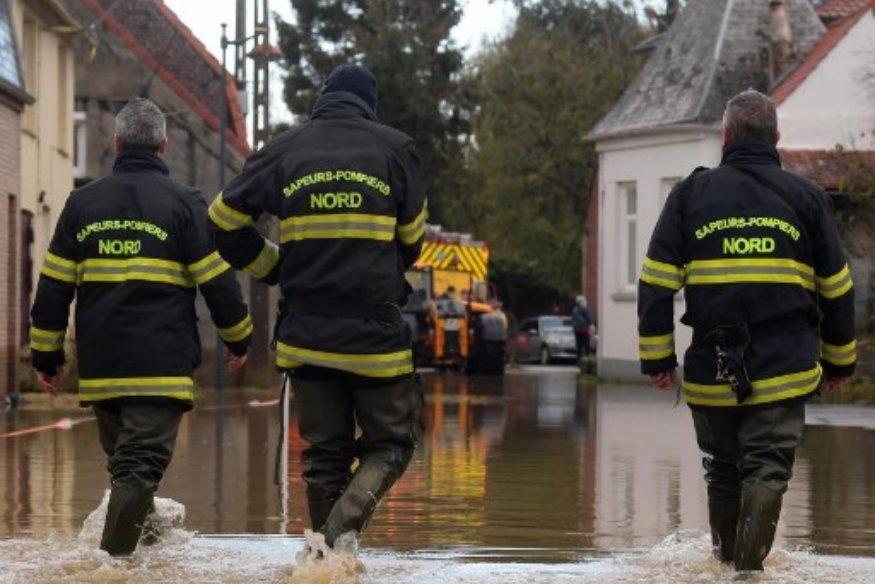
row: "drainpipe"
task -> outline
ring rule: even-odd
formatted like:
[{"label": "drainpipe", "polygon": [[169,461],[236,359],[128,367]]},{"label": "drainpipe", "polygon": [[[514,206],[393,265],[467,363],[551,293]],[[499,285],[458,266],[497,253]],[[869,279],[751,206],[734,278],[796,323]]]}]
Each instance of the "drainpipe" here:
[{"label": "drainpipe", "polygon": [[769,0],[772,44],[771,58],[772,78],[777,79],[786,69],[796,56],[788,14],[783,0]]}]

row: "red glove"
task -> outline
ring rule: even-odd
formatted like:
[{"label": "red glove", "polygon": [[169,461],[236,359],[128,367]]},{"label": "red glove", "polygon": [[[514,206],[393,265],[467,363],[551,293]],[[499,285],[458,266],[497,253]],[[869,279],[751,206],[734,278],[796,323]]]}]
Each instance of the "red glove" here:
[{"label": "red glove", "polygon": [[676,369],[671,369],[673,370],[652,374],[650,376],[651,383],[652,383],[660,390],[665,391],[669,391],[673,389],[677,382],[678,378]]}]

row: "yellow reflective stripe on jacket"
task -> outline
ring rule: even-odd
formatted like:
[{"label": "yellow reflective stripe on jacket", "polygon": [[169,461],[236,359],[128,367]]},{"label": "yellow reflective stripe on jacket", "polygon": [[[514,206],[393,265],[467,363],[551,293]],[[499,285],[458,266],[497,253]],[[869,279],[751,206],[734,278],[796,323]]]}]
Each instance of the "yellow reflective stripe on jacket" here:
[{"label": "yellow reflective stripe on jacket", "polygon": [[240,322],[230,327],[224,328],[218,328],[219,335],[225,342],[235,342],[243,340],[252,333],[253,327],[251,317],[248,313]]},{"label": "yellow reflective stripe on jacket", "polygon": [[133,280],[139,280],[172,284],[184,287],[191,287],[195,285],[191,279],[185,266],[178,262],[147,258],[130,258],[126,259],[87,259],[80,263],[78,268],[80,282],[123,282]]},{"label": "yellow reflective stripe on jacket", "polygon": [[674,290],[679,290],[684,286],[685,278],[685,271],[683,268],[670,264],[650,259],[646,256],[640,276],[641,280],[647,283],[664,287]]},{"label": "yellow reflective stripe on jacket", "polygon": [[667,334],[658,336],[643,336],[639,337],[639,355],[641,360],[656,360],[663,359],[670,356],[675,353],[674,333],[672,332]]},{"label": "yellow reflective stripe on jacket", "polygon": [[206,283],[230,269],[230,265],[221,258],[216,250],[199,261],[188,265],[188,272],[196,284],[201,285]]},{"label": "yellow reflective stripe on jacket", "polygon": [[331,214],[295,216],[284,219],[281,223],[280,238],[281,243],[311,239],[336,239],[345,238],[368,239],[388,242],[394,240],[396,219],[388,216],[355,213]]},{"label": "yellow reflective stripe on jacket", "polygon": [[413,373],[412,353],[410,349],[394,352],[379,354],[346,354],[306,349],[292,346],[278,341],[277,346],[277,363],[278,367],[287,369],[301,366],[306,364],[351,372],[360,375],[370,377],[393,377]]},{"label": "yellow reflective stripe on jacket", "polygon": [[[813,368],[806,371],[753,381],[753,393],[741,405],[753,405],[778,401],[806,395],[817,389],[821,376],[821,368],[819,364]],[[689,404],[711,406],[734,406],[738,405],[736,397],[729,384],[700,384],[684,381],[683,386],[685,401]]]},{"label": "yellow reflective stripe on jacket", "polygon": [[261,251],[251,263],[244,267],[242,271],[258,279],[263,279],[271,272],[280,260],[280,254],[279,247],[271,241],[265,240],[265,244]]},{"label": "yellow reflective stripe on jacket", "polygon": [[254,224],[254,219],[245,213],[236,210],[226,204],[223,199],[223,194],[221,191],[208,209],[208,214],[211,220],[224,231],[234,231]]},{"label": "yellow reflective stripe on jacket", "polygon": [[73,261],[61,257],[47,251],[43,266],[41,270],[41,274],[69,283],[77,284],[77,264]]},{"label": "yellow reflective stripe on jacket", "polygon": [[854,340],[847,344],[839,346],[822,342],[822,358],[832,364],[839,366],[849,365],[855,363],[857,354],[856,347],[856,341]]},{"label": "yellow reflective stripe on jacket", "polygon": [[770,283],[793,284],[799,285],[809,290],[815,290],[814,275],[814,270],[811,266],[791,259],[775,258],[745,258],[743,259],[697,260],[690,262],[687,266],[687,285],[698,285],[750,283]]},{"label": "yellow reflective stripe on jacket", "polygon": [[398,225],[397,230],[398,238],[403,244],[410,245],[417,241],[424,235],[426,228],[427,210],[424,208],[415,219],[409,223]]},{"label": "yellow reflective stripe on jacket", "polygon": [[826,278],[817,277],[816,280],[818,294],[827,299],[833,299],[841,296],[851,290],[853,286],[851,274],[848,266],[846,263],[838,273]]},{"label": "yellow reflective stripe on jacket", "polygon": [[42,329],[31,325],[30,332],[30,347],[34,350],[46,352],[58,351],[63,349],[66,330],[50,330]]},{"label": "yellow reflective stripe on jacket", "polygon": [[83,401],[98,401],[122,397],[136,396],[167,397],[185,400],[193,400],[194,381],[189,377],[127,377],[125,378],[107,378],[79,379],[79,398]]}]

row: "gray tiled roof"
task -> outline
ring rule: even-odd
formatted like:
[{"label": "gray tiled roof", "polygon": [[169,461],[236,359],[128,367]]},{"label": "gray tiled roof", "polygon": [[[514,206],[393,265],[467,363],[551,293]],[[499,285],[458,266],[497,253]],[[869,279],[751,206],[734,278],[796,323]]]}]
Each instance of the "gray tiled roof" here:
[{"label": "gray tiled roof", "polygon": [[[690,0],[620,99],[599,122],[587,137],[594,140],[616,135],[637,133],[679,124],[712,124],[720,119],[727,100],[735,94],[749,87],[767,92],[770,83],[764,56],[770,43],[769,0]],[[824,28],[808,0],[785,0],[799,57],[807,53],[824,32]]]}]

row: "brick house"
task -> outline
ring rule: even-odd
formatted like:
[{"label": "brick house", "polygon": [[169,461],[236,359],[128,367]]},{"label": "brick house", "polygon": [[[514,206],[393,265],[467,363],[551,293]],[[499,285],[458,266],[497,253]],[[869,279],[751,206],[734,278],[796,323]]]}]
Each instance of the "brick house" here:
[{"label": "brick house", "polygon": [[[113,141],[115,113],[133,96],[147,97],[156,103],[167,115],[168,149],[163,157],[173,179],[199,188],[209,200],[219,192],[221,118],[227,122],[225,177],[228,182],[241,171],[245,159],[251,152],[247,140],[243,107],[231,73],[223,87],[221,64],[161,0],[63,0],[70,11],[90,27],[95,44],[82,37],[76,45],[76,140],[75,181],[81,185],[110,172],[115,158]],[[199,323],[205,364],[198,370],[198,382],[208,385],[214,378],[213,357],[217,336],[202,298],[198,296]],[[223,107],[223,91],[227,98]]]},{"label": "brick house", "polygon": [[19,260],[20,235],[22,231],[20,224],[21,171],[20,162],[20,133],[21,115],[26,105],[33,102],[33,98],[26,93],[15,29],[7,0],[0,0],[0,186],[5,200],[0,201],[0,252],[0,299],[0,383],[6,390],[7,406],[11,405],[15,392],[19,342],[21,338],[19,313],[20,309],[19,301],[21,266]]}]

